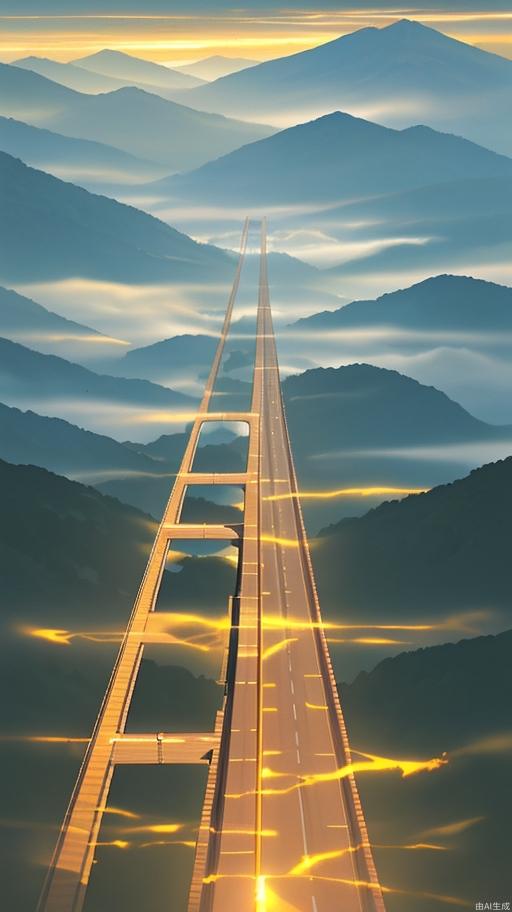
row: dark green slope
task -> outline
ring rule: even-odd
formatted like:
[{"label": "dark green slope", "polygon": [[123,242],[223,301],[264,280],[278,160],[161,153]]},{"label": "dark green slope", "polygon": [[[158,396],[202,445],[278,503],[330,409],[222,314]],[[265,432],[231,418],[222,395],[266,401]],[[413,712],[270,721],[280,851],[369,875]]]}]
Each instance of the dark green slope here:
[{"label": "dark green slope", "polygon": [[[384,757],[426,760],[447,753],[448,764],[436,772],[416,774],[403,780],[398,773],[359,774],[358,782],[381,882],[404,892],[385,896],[388,912],[438,912],[453,907],[443,897],[453,897],[469,908],[494,897],[500,901],[510,896],[509,827],[512,810],[512,794],[509,783],[512,744],[510,726],[512,630],[496,636],[479,638],[406,653],[380,663],[370,674],[361,673],[352,685],[340,685],[341,696],[353,748]],[[441,846],[441,850],[406,851],[399,846],[426,844]]]},{"label": "dark green slope", "polygon": [[430,492],[383,504],[360,518],[347,519],[325,530],[312,553],[323,604],[346,616],[370,619],[409,619],[413,623],[423,618],[448,616],[453,611],[482,611],[488,619],[501,617],[507,622],[511,616],[512,585],[509,570],[509,543],[512,530],[512,457],[475,470],[463,479],[435,488]]}]

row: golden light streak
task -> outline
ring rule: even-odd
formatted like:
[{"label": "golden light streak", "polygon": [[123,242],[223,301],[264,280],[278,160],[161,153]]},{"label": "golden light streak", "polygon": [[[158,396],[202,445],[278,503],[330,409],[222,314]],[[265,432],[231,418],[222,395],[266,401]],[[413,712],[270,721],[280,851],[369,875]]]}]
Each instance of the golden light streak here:
[{"label": "golden light streak", "polygon": [[154,824],[134,827],[130,827],[129,833],[135,833],[173,834],[181,830],[186,825],[182,823],[165,823],[161,824]]},{"label": "golden light streak", "polygon": [[149,842],[141,843],[139,847],[143,848],[159,846],[176,845],[187,847],[196,848],[196,841],[188,840],[155,840]]},{"label": "golden light streak", "polygon": [[462,747],[452,752],[452,756],[460,756],[494,754],[512,751],[512,732],[505,732],[492,735],[478,740]]},{"label": "golden light streak", "polygon": [[278,837],[278,831],[270,829],[255,830],[249,829],[227,829],[217,830],[210,826],[210,833],[221,833],[224,835],[237,835],[254,837],[259,836],[266,838],[269,837]]},{"label": "golden light streak", "polygon": [[[218,13],[215,17],[190,14],[154,14],[104,13],[49,15],[26,14],[0,17],[11,32],[5,34],[0,50],[13,59],[21,54],[34,53],[65,60],[109,47],[173,65],[190,62],[190,55],[219,54],[232,55],[242,50],[257,61],[309,49],[363,27],[388,25],[405,15],[413,16],[416,21],[442,28],[455,38],[472,43],[481,36],[467,32],[466,26],[482,24],[495,27],[488,34],[482,29],[482,39],[496,49],[502,44],[502,30],[510,23],[510,13],[498,11],[453,12],[442,10],[431,11],[363,8],[340,10],[280,10],[257,13],[241,10],[230,13]],[[505,43],[508,36],[504,31]]]},{"label": "golden light streak", "polygon": [[[264,543],[277,544],[282,547],[289,548],[299,548],[300,546],[298,539],[292,539],[281,537],[274,536],[269,534],[262,534],[260,537],[260,541]],[[311,541],[310,544],[311,547]]]},{"label": "golden light streak", "polygon": [[126,849],[130,846],[130,842],[123,840],[115,839],[117,840],[105,841],[99,841],[95,843],[96,846],[111,847],[122,849]]},{"label": "golden light streak", "polygon": [[[416,892],[388,886],[358,879],[335,877],[307,873],[292,875],[297,879],[303,878],[314,882],[340,884],[377,891],[381,891],[386,894],[394,894],[429,899],[448,904],[468,908],[473,908],[473,904],[457,897],[429,892]],[[292,907],[288,906],[283,907],[281,899],[269,890],[268,881],[277,881],[290,878],[289,874],[260,875],[265,878],[265,894],[267,902],[271,898],[277,903],[268,907],[269,912],[283,912],[283,908],[287,912],[292,912]],[[203,883],[207,884],[216,882],[222,879],[255,879],[254,875],[242,874],[212,874],[202,879]]]},{"label": "golden light streak", "polygon": [[483,821],[485,817],[480,816],[461,820],[431,828],[423,831],[421,835],[426,837],[431,836],[446,836],[448,837],[458,835],[463,832]]},{"label": "golden light streak", "polygon": [[40,335],[41,341],[53,342],[57,343],[62,342],[81,342],[93,344],[107,344],[123,346],[131,346],[132,343],[118,338],[103,335],[81,334],[48,334]]},{"label": "golden light streak", "polygon": [[347,644],[370,645],[410,645],[410,642],[406,641],[388,638],[380,638],[372,637],[366,638],[332,638],[328,637],[326,641],[330,644]]},{"label": "golden light streak", "polygon": [[[444,757],[418,761],[386,758],[357,751],[352,752],[369,759],[362,761],[353,761],[338,769],[321,773],[307,774],[291,786],[280,789],[261,789],[261,795],[285,795],[301,788],[313,786],[323,782],[338,781],[363,772],[377,772],[400,771],[403,778],[422,772],[430,772],[438,769],[447,764],[448,760]],[[292,774],[274,772],[267,768],[265,778],[274,778],[281,777]],[[225,796],[233,799],[245,797],[255,792],[244,792]]]},{"label": "golden light streak", "polygon": [[326,491],[301,491],[270,495],[263,498],[266,501],[281,501],[295,499],[314,499],[318,500],[327,499],[334,499],[344,497],[356,497],[401,496],[413,495],[426,493],[432,489],[428,488],[409,488],[399,487],[370,486],[364,487],[343,488]]},{"label": "golden light streak", "polygon": [[115,807],[106,806],[96,808],[97,811],[100,811],[105,814],[110,814],[127,818],[136,819],[140,818],[140,814],[127,810]]},{"label": "golden light streak", "polygon": [[263,875],[259,875],[256,879],[256,891],[255,895],[256,901],[256,908],[257,912],[266,912],[267,907],[266,903],[267,899],[266,884],[266,879]]},{"label": "golden light streak", "polygon": [[317,865],[325,861],[333,860],[358,851],[362,846],[350,846],[346,848],[319,853],[309,856],[303,856],[302,861],[293,867],[289,872],[288,876],[293,877],[298,876],[310,870]]},{"label": "golden light streak", "polygon": [[0,735],[0,741],[5,742],[35,743],[56,744],[68,744],[77,743],[84,744],[89,742],[90,738],[67,736],[28,735]]},{"label": "golden light streak", "polygon": [[[21,633],[42,639],[55,644],[69,646],[76,639],[97,643],[120,643],[124,636],[124,632],[90,631],[69,631],[64,629],[19,627]],[[194,642],[195,637],[187,638],[179,638],[170,633],[165,634],[159,633],[157,642],[163,642],[167,645],[173,645],[187,648],[202,652],[209,652],[212,646]],[[149,634],[145,642],[151,642],[156,639]],[[215,625],[215,629],[221,630],[221,626]]]},{"label": "golden light streak", "polygon": [[320,705],[307,702],[306,701],[305,705],[308,709],[315,710],[320,710],[327,711],[328,707],[324,704]]},{"label": "golden light streak", "polygon": [[292,643],[297,641],[297,637],[284,639],[268,647],[263,651],[262,656],[262,661],[264,661],[277,653],[283,649],[288,645]]},{"label": "golden light streak", "polygon": [[74,632],[64,629],[56,628],[42,628],[22,627],[18,629],[25,635],[43,639],[55,644],[69,646],[72,640],[77,638],[97,642],[107,642],[105,643],[119,642],[122,638],[124,633],[120,631],[116,632],[101,631],[95,632],[80,631]]}]

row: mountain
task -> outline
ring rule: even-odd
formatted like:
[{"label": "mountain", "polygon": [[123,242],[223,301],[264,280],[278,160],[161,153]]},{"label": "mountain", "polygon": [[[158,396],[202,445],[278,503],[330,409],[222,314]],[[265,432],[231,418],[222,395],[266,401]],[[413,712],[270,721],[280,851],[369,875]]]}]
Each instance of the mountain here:
[{"label": "mountain", "polygon": [[[344,260],[328,272],[338,280],[342,275],[347,286],[348,276],[363,277],[372,274],[393,273],[395,279],[416,272],[467,271],[468,263],[505,262],[503,245],[507,245],[512,237],[512,181],[510,177],[470,177],[460,180],[440,181],[416,188],[387,193],[337,205],[328,210],[305,213],[301,219],[288,220],[287,230],[313,231],[326,236],[334,251],[331,261]],[[294,252],[293,241],[289,248]]]},{"label": "mountain", "polygon": [[[424,384],[435,384],[472,413],[492,423],[509,423],[512,419],[509,391],[511,378],[510,361],[512,353],[512,288],[462,275],[439,275],[372,300],[355,301],[333,311],[325,311],[300,320],[288,327],[289,339],[283,338],[284,350],[307,351],[325,363],[360,359],[385,366],[391,364]],[[500,218],[489,220],[487,234],[475,234],[474,239],[489,237]],[[344,270],[339,267],[330,273],[341,276]],[[512,238],[512,220],[508,217]],[[402,265],[408,263],[404,253]],[[465,219],[463,208],[459,219]]]},{"label": "mountain", "polygon": [[375,449],[472,440],[496,439],[501,435],[512,436],[512,428],[497,428],[478,420],[434,387],[427,387],[395,371],[364,364],[353,364],[336,368],[320,368],[309,370],[301,374],[288,376],[283,383],[287,417],[293,444],[301,459],[328,452],[354,452]]},{"label": "mountain", "polygon": [[2,576],[2,621],[4,626],[19,623],[70,628],[87,616],[89,624],[102,624],[108,610],[108,625],[127,618],[142,574],[146,558],[143,547],[149,548],[156,528],[150,517],[94,490],[33,466],[16,466],[0,460],[0,487],[2,494],[2,509],[0,527],[0,560]]},{"label": "mountain", "polygon": [[272,128],[235,120],[218,115],[197,111],[137,88],[126,87],[110,93],[92,96],[82,95],[65,111],[49,119],[45,125],[67,135],[90,139],[109,144],[122,149],[138,157],[149,159],[176,171],[197,166],[243,145],[271,134]]},{"label": "mountain", "polygon": [[132,349],[120,359],[116,360],[114,372],[120,376],[133,377],[141,377],[163,383],[168,383],[171,377],[184,371],[189,376],[191,370],[202,376],[211,364],[218,344],[218,339],[212,336],[202,335],[180,335],[139,348]]},{"label": "mountain", "polygon": [[174,90],[179,89],[190,89],[201,84],[202,79],[181,71],[115,50],[105,49],[91,55],[71,61],[74,66],[95,74],[100,74],[120,80],[125,84],[136,85],[141,85],[149,91],[156,89]]},{"label": "mountain", "polygon": [[92,94],[111,91],[123,87],[126,83],[111,77],[89,71],[70,63],[64,63],[45,58],[34,56],[29,56],[13,61],[11,65],[36,73],[59,84],[76,91]]},{"label": "mountain", "polygon": [[311,122],[290,128],[265,139],[251,143],[194,171],[157,181],[153,187],[163,193],[217,201],[250,203],[278,201],[282,203],[342,201],[407,190],[433,183],[472,178],[512,178],[512,160],[453,135],[443,134],[424,126],[394,130],[337,111]]},{"label": "mountain", "polygon": [[0,62],[0,115],[11,116],[21,120],[27,120],[36,125],[43,124],[71,104],[80,95],[57,83],[31,71]]},{"label": "mountain", "polygon": [[300,320],[292,325],[294,329],[307,332],[314,330],[327,330],[360,327],[396,327],[431,331],[450,330],[463,332],[498,333],[505,332],[512,333],[512,288],[466,276],[442,275],[429,278],[408,288],[385,294],[375,300],[355,301],[335,311],[325,311]]},{"label": "mountain", "polygon": [[[133,447],[137,453],[153,463],[152,473],[127,475],[123,478],[115,478],[95,481],[95,486],[103,493],[119,499],[155,516],[160,517],[163,513],[173,479],[169,477],[169,473],[178,472],[189,435],[183,433],[162,436],[150,444],[126,444]],[[205,443],[198,448],[193,465],[193,471],[214,472],[244,472],[247,463],[246,448],[246,438],[236,438],[228,443]],[[236,519],[236,514],[226,514],[226,521]],[[199,505],[195,504],[199,514]],[[206,510],[202,509],[203,516]]]},{"label": "mountain", "polygon": [[322,603],[347,618],[364,618],[365,623],[395,623],[407,617],[409,623],[431,623],[434,619],[447,620],[456,613],[481,612],[481,620],[490,627],[509,623],[512,591],[507,557],[512,498],[512,457],[475,469],[466,477],[449,484],[437,487],[426,493],[382,504],[360,518],[346,519],[324,530],[313,553]]},{"label": "mountain", "polygon": [[300,488],[312,495],[302,502],[309,534],[313,536],[319,529],[344,517],[359,516],[391,495],[378,489],[422,490],[449,482],[483,463],[512,453],[512,426],[488,424],[476,418],[434,386],[426,386],[398,372],[363,363],[357,363],[335,368],[319,368],[286,377],[282,384],[288,424]]},{"label": "mountain", "polygon": [[114,473],[154,473],[165,471],[164,465],[106,436],[92,433],[61,419],[44,417],[31,411],[24,412],[0,403],[0,459],[16,464],[29,464],[38,466],[60,474],[78,477],[108,476]]},{"label": "mountain", "polygon": [[256,65],[257,61],[245,58],[233,58],[220,55],[213,55],[191,64],[181,65],[174,68],[180,72],[186,73],[206,81],[212,81],[224,76]]},{"label": "mountain", "polygon": [[[314,492],[367,487],[426,488],[450,481],[489,458],[512,452],[512,427],[492,425],[479,420],[434,387],[424,385],[395,371],[364,364],[353,364],[337,368],[319,368],[286,377],[282,384],[288,425],[301,489]],[[310,534],[345,515],[359,515],[385,498],[387,494],[378,492],[365,498],[357,494],[304,500],[303,506]],[[102,482],[102,490],[157,515],[161,512],[167,493],[166,478],[136,477]],[[198,454],[204,471],[237,471],[245,442],[242,437],[222,446],[203,447]],[[177,468],[186,442],[183,435],[167,434],[147,445],[133,444],[139,452]],[[223,375],[217,384],[223,408],[228,393],[230,407],[246,407],[246,384]]]},{"label": "mountain", "polygon": [[139,158],[151,160],[173,171],[198,166],[212,158],[237,148],[243,144],[271,134],[273,129],[195,110],[135,87],[125,87],[105,94],[91,95],[74,91],[33,72],[5,64],[0,64],[0,114],[76,138],[92,140],[118,148]]},{"label": "mountain", "polygon": [[38,344],[44,349],[56,344],[57,339],[72,341],[79,338],[99,343],[107,343],[108,338],[95,330],[65,318],[48,310],[43,306],[11,289],[0,287],[0,335],[15,341],[23,342],[29,339],[37,339]]},{"label": "mountain", "polygon": [[104,184],[110,184],[114,181],[124,182],[149,180],[158,176],[159,168],[154,164],[107,145],[88,140],[71,138],[9,118],[0,117],[0,149],[28,164],[50,172],[63,179],[72,180],[88,187]]},{"label": "mountain", "polygon": [[3,398],[11,403],[19,403],[28,401],[42,403],[49,397],[63,404],[77,401],[102,404],[124,403],[139,407],[166,408],[191,408],[195,401],[183,394],[144,380],[120,378],[97,374],[90,370],[59,357],[39,353],[6,339],[0,339],[0,365]]},{"label": "mountain", "polygon": [[248,110],[257,118],[283,125],[318,116],[337,108],[384,122],[391,126],[411,125],[420,121],[438,129],[448,129],[507,153],[512,153],[512,134],[509,117],[512,80],[512,64],[509,60],[456,40],[414,21],[402,20],[384,28],[365,28],[309,50],[263,63],[191,91],[186,102],[201,109],[239,115]]},{"label": "mountain", "polygon": [[[378,756],[423,759],[440,756],[447,750],[448,764],[437,771],[403,779],[396,773],[357,776],[381,883],[400,886],[406,903],[397,902],[392,908],[421,912],[444,907],[448,896],[456,897],[458,904],[474,905],[474,896],[508,895],[509,871],[507,836],[512,805],[508,784],[510,760],[509,710],[511,694],[509,667],[512,656],[512,632],[508,630],[496,636],[481,637],[405,653],[381,662],[370,674],[361,674],[352,684],[339,687],[352,747]],[[388,847],[421,844],[441,845],[444,850],[393,851]],[[480,862],[482,857],[489,859],[484,866]]]},{"label": "mountain", "polygon": [[7,282],[44,280],[79,276],[125,282],[150,282],[195,279],[203,272],[209,276],[226,275],[232,271],[231,257],[215,248],[199,244],[160,221],[138,210],[102,196],[98,196],[37,170],[31,169],[18,160],[4,153],[0,153],[0,201],[2,212],[0,232],[0,278]]}]

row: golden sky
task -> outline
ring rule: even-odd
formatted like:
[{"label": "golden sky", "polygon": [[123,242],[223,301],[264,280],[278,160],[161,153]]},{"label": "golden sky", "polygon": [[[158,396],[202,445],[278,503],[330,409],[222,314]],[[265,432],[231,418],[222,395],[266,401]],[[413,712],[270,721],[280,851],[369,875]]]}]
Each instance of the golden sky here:
[{"label": "golden sky", "polygon": [[[193,15],[184,13],[172,15],[121,14],[29,15],[0,15],[0,59],[7,61],[32,54],[64,61],[89,54],[108,47],[168,64],[186,63],[214,54],[246,57],[261,60],[293,53],[323,43],[341,35],[369,25],[385,26],[405,14],[395,8],[375,10],[273,10],[266,14],[251,12],[227,12],[215,15]],[[466,12],[438,11],[423,11],[412,8],[407,11],[407,16],[467,42],[512,58],[512,12],[491,10]]]}]

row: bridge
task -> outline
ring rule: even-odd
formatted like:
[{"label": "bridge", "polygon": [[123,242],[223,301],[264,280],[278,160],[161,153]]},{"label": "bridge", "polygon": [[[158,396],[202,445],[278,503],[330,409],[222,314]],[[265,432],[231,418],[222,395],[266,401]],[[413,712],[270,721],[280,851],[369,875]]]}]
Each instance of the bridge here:
[{"label": "bridge", "polygon": [[[109,789],[116,764],[208,763],[208,777],[196,848],[188,911],[202,912],[385,912],[355,779],[345,770],[352,758],[323,626],[300,504],[282,397],[268,286],[266,224],[262,222],[259,287],[252,399],[248,412],[213,411],[214,393],[230,328],[247,246],[249,223],[243,228],[239,260],[216,353],[179,471],[159,529],[112,674],[61,830],[39,903],[39,912],[81,912]],[[240,551],[237,591],[231,603],[231,619],[223,703],[212,732],[126,734],[126,723],[145,644],[159,642],[154,611],[170,544],[191,538],[236,541]],[[201,431],[210,421],[246,422],[249,429],[247,466],[244,472],[207,474],[192,471]],[[243,520],[238,526],[181,523],[180,518],[186,493],[199,484],[242,485],[245,493]]]}]

